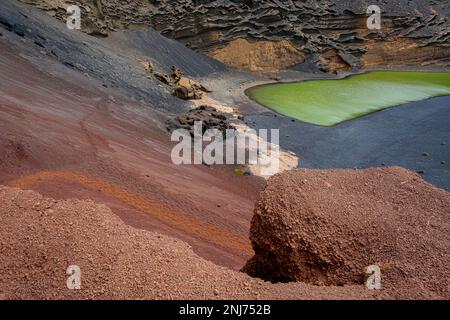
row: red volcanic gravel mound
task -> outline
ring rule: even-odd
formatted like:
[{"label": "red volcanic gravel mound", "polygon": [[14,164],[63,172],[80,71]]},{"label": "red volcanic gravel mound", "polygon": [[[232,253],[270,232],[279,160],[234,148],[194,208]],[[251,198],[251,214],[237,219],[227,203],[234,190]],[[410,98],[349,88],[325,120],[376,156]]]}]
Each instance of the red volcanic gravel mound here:
[{"label": "red volcanic gravel mound", "polygon": [[382,288],[396,294],[408,290],[423,297],[440,298],[449,298],[450,253],[450,194],[425,182],[416,174],[401,168],[354,170],[350,169],[318,170],[297,169],[279,174],[271,178],[256,205],[250,236],[256,254],[243,269],[251,275],[275,282],[301,281],[318,285],[335,285],[364,284],[367,278],[366,271],[369,265],[377,265],[381,268]]},{"label": "red volcanic gravel mound", "polygon": [[[180,240],[128,226],[106,206],[97,204],[90,200],[55,200],[43,197],[35,192],[0,186],[0,299],[319,299],[448,298],[448,219],[449,195],[424,183],[419,177],[401,169],[372,170],[359,171],[345,170],[296,170],[273,177],[258,203],[252,229],[252,238],[257,254],[247,268],[258,266],[254,275],[271,280],[299,280],[307,282],[271,283],[214,264],[196,255],[188,244]],[[380,264],[383,273],[381,290],[368,290],[355,274],[360,275],[362,267],[372,263]],[[67,268],[72,265],[80,266],[81,273],[81,290],[67,289]],[[343,285],[318,286],[308,282]]]},{"label": "red volcanic gravel mound", "polygon": [[[0,186],[0,274],[0,299],[274,299],[365,299],[379,297],[382,293],[368,290],[363,286],[353,286],[322,288],[303,283],[272,284],[214,264],[197,256],[189,245],[179,240],[148,231],[135,229],[126,225],[104,205],[99,205],[89,200],[56,200],[45,198],[35,192]],[[73,265],[79,266],[81,273],[81,290],[71,290],[67,288],[67,268]]]}]

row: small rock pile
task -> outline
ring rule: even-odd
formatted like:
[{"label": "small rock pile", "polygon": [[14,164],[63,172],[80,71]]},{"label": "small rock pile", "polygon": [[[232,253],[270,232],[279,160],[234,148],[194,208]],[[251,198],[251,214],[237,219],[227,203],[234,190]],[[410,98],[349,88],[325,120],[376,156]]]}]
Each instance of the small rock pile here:
[{"label": "small rock pile", "polygon": [[170,75],[163,72],[154,71],[153,65],[147,61],[143,63],[145,68],[148,73],[148,78],[154,77],[161,82],[166,85],[173,87],[173,94],[177,97],[181,99],[187,100],[194,99],[202,99],[204,93],[211,91],[199,83],[185,76],[181,70],[175,66],[172,66]]},{"label": "small rock pile", "polygon": [[168,120],[167,125],[167,130],[170,132],[176,129],[185,129],[190,132],[191,136],[194,136],[194,126],[195,122],[200,121],[202,122],[202,135],[206,130],[213,129],[218,129],[225,137],[226,129],[234,129],[232,122],[234,119],[232,115],[219,111],[215,108],[210,106],[203,105],[199,107],[191,110],[186,113],[176,117],[176,118]]}]

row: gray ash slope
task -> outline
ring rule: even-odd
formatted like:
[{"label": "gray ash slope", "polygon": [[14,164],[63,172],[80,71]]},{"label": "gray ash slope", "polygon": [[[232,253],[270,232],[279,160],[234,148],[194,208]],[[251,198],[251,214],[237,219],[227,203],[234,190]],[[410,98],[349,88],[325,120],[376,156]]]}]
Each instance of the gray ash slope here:
[{"label": "gray ash slope", "polygon": [[0,14],[0,31],[7,40],[24,50],[31,60],[45,68],[63,74],[67,72],[74,72],[101,82],[105,87],[110,88],[136,100],[145,102],[158,109],[177,113],[186,109],[190,104],[173,96],[171,88],[163,86],[155,79],[148,79],[145,69],[141,62],[147,60],[153,63],[156,70],[169,72],[171,66],[175,65],[183,70],[190,77],[201,77],[216,72],[223,72],[228,69],[219,62],[194,52],[176,41],[165,38],[151,28],[123,32],[118,32],[106,39],[90,36],[76,30],[69,30],[65,24],[34,8],[13,0],[2,0]]}]

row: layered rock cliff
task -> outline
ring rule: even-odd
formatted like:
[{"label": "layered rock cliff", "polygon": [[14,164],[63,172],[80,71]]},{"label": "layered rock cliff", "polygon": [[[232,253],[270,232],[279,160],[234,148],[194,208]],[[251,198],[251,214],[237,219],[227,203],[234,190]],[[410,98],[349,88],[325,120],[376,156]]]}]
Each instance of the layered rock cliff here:
[{"label": "layered rock cliff", "polygon": [[[233,66],[259,70],[283,69],[303,62],[305,56],[307,65],[313,65],[324,71],[345,70],[375,67],[380,65],[429,64],[441,64],[448,66],[450,62],[450,29],[448,20],[450,7],[447,1],[423,0],[374,1],[348,0],[295,1],[279,0],[258,1],[254,0],[241,1],[223,0],[219,1],[197,0],[133,0],[129,1],[119,0],[110,1],[98,0],[21,0],[27,3],[36,5],[60,19],[66,19],[65,7],[70,4],[79,4],[82,12],[82,27],[85,32],[95,35],[107,35],[111,30],[151,25],[164,35],[179,40],[191,48],[207,53]],[[381,30],[367,29],[368,5],[378,5],[381,10]],[[257,44],[240,46],[234,42],[241,38]],[[254,54],[255,46],[267,54],[262,55]],[[279,59],[286,61],[280,64]]]}]

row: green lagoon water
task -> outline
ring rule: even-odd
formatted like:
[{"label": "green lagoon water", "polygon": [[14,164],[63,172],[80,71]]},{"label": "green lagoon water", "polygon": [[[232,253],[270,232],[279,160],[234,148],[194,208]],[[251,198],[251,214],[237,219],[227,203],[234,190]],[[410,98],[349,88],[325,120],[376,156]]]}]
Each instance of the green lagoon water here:
[{"label": "green lagoon water", "polygon": [[450,73],[422,72],[387,72],[381,71],[352,76],[341,80],[315,80],[292,83],[285,83],[265,85],[247,89],[247,95],[253,100],[281,114],[309,123],[326,126],[331,126],[341,122],[359,117],[375,111],[409,102],[417,101],[432,97],[444,95],[450,95]]}]

